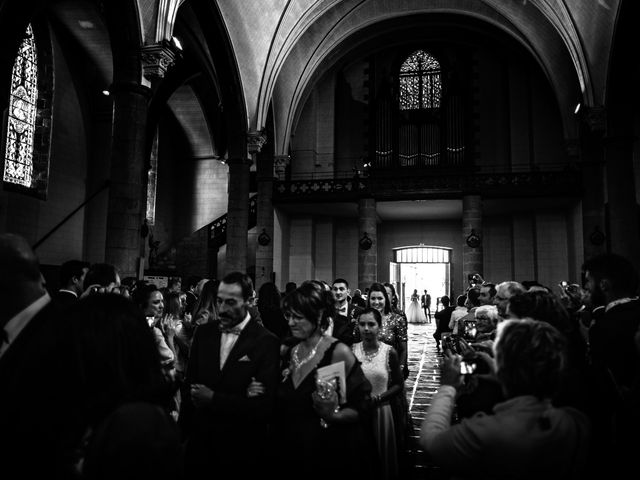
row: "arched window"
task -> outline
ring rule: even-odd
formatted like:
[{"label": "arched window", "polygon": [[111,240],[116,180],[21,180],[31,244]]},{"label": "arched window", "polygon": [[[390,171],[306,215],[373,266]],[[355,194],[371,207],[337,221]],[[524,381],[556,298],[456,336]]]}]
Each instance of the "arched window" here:
[{"label": "arched window", "polygon": [[29,24],[24,38],[19,48],[17,57],[14,64],[12,75],[5,156],[4,181],[31,188],[33,180],[33,163],[34,137],[38,91],[37,82],[37,54],[35,40],[31,26]]},{"label": "arched window", "polygon": [[400,69],[399,79],[400,105],[400,110],[432,109],[440,107],[441,94],[442,90],[440,64],[433,56],[422,50],[417,50],[410,55],[403,63]]},{"label": "arched window", "polygon": [[49,164],[49,152],[51,133],[51,103],[53,84],[51,68],[46,69],[48,73],[42,75],[43,68],[41,64],[44,56],[44,62],[48,68],[52,66],[50,49],[45,40],[43,53],[37,49],[33,26],[29,24],[18,49],[12,72],[4,153],[3,181],[6,187],[13,187],[19,191],[26,192],[42,198],[46,198]]}]

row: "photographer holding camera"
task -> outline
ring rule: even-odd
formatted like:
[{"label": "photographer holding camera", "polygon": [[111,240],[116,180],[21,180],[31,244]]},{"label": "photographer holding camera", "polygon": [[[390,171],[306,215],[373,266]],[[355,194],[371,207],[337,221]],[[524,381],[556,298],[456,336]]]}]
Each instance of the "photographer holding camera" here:
[{"label": "photographer holding camera", "polygon": [[456,395],[464,380],[460,368],[462,358],[457,355],[446,354],[442,365],[441,387],[433,399],[421,428],[420,443],[432,460],[454,476],[517,478],[580,478],[584,473],[590,425],[586,415],[571,407],[557,408],[550,404],[560,385],[566,362],[566,342],[562,334],[549,324],[528,319],[520,320],[508,320],[500,323],[494,351],[496,375],[507,400],[496,405],[491,414],[479,413],[452,425]]}]

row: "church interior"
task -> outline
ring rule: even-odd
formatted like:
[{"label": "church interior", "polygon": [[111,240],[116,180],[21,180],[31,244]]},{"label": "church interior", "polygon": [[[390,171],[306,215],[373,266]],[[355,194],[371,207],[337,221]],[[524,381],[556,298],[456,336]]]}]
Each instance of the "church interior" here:
[{"label": "church interior", "polygon": [[283,290],[287,282],[343,277],[363,289],[375,280],[404,285],[403,264],[441,263],[443,292],[461,292],[474,272],[492,281],[533,280],[555,287],[561,281],[580,283],[582,262],[601,252],[619,253],[640,267],[638,199],[640,180],[639,60],[625,52],[638,42],[638,3],[627,0],[393,0],[271,0],[267,1],[193,0],[5,0],[0,2],[3,180],[0,190],[0,230],[28,238],[53,286],[56,269],[69,258],[114,264],[122,277],[167,276],[220,278],[229,271],[248,271],[257,287],[270,280]]}]

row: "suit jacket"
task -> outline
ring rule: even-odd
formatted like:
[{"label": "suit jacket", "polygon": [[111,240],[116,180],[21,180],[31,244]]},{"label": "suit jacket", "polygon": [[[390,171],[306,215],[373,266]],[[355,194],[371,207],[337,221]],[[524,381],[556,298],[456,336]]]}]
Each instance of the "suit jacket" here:
[{"label": "suit jacket", "polygon": [[355,331],[357,327],[356,319],[361,310],[363,309],[351,303],[348,303],[347,311],[347,315],[337,314],[334,319],[333,337],[350,346],[352,346],[355,341],[356,335]]},{"label": "suit jacket", "polygon": [[431,297],[429,294],[425,295],[423,294],[421,297],[421,304],[423,308],[427,308],[430,307],[431,301]]},{"label": "suit jacket", "polygon": [[64,309],[68,308],[76,302],[78,301],[78,297],[67,291],[59,291],[52,296],[52,300],[57,303],[60,308]]},{"label": "suit jacket", "polygon": [[[276,389],[279,379],[279,339],[252,318],[240,334],[225,363],[224,368],[220,369],[220,352],[221,334],[218,321],[197,326],[194,336],[185,381],[187,388],[191,384],[203,384],[215,392],[211,404],[201,407],[194,407],[188,394],[184,397],[180,420],[188,437],[186,456],[187,471],[194,472],[207,468],[223,469],[230,468],[241,478],[256,469],[261,463],[257,459],[265,444],[268,424],[271,420],[274,409]],[[265,386],[265,394],[248,399],[246,391],[253,377]],[[246,450],[248,439],[257,447],[252,450],[252,461],[247,463]]]},{"label": "suit jacket", "polygon": [[58,303],[51,301],[32,318],[0,359],[0,462],[3,479],[24,478],[70,478],[67,462],[78,440],[78,432],[70,431],[72,402],[68,401],[73,381],[68,373],[70,366],[69,349],[66,343],[68,337]]}]

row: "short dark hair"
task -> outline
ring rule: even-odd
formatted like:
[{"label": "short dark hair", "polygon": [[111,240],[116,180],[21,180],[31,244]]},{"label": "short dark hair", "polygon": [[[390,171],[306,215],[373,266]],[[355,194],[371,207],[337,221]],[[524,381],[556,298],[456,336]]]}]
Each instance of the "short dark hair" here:
[{"label": "short dark hair", "polygon": [[374,318],[380,327],[382,326],[382,317],[379,311],[376,309],[372,307],[366,307],[366,308],[359,312],[357,316],[358,321],[362,315],[373,314]]},{"label": "short dark hair", "polygon": [[380,292],[384,295],[385,299],[384,313],[387,314],[391,312],[391,299],[389,299],[386,289],[384,284],[375,282],[369,287],[369,294],[367,300],[367,305],[369,308],[370,304],[371,293],[376,292]]},{"label": "short dark hair", "polygon": [[464,306],[466,302],[467,298],[467,296],[463,294],[458,296],[456,302],[457,306]]},{"label": "short dark hair", "polygon": [[90,266],[84,282],[85,286],[94,285],[107,286],[116,281],[117,273],[115,266],[105,263],[97,263]]},{"label": "short dark hair", "polygon": [[253,283],[250,276],[242,272],[236,271],[227,274],[222,280],[222,283],[229,284],[238,284],[241,286],[243,299],[246,301],[254,295],[254,290]]},{"label": "short dark hair", "polygon": [[349,288],[349,284],[348,281],[342,278],[338,278],[333,281],[332,286],[338,283],[343,283],[345,284],[347,289]]},{"label": "short dark hair", "polygon": [[440,300],[442,305],[446,307],[448,307],[450,304],[450,300],[449,296],[445,295],[443,296],[442,296]]},{"label": "short dark hair", "polygon": [[496,289],[496,285],[493,283],[484,283],[480,285],[481,290],[483,288],[489,288],[489,292],[491,297],[495,297],[496,293],[497,293]]},{"label": "short dark hair", "polygon": [[161,291],[156,285],[151,283],[146,284],[142,285],[135,289],[132,294],[132,298],[134,302],[141,310],[145,310],[148,304],[149,299],[152,293],[156,291]]},{"label": "short dark hair", "polygon": [[467,296],[469,300],[469,301],[472,305],[477,306],[479,305],[480,287],[476,286],[472,287],[467,290]]},{"label": "short dark hair", "polygon": [[589,272],[596,282],[606,278],[610,282],[612,290],[617,294],[627,295],[632,296],[637,294],[638,286],[638,275],[632,263],[622,256],[615,254],[602,254],[585,261],[582,269],[584,273]]},{"label": "short dark hair", "polygon": [[202,278],[201,276],[197,276],[193,275],[188,277],[187,277],[183,285],[184,288],[189,289],[193,288],[194,287],[199,283]]},{"label": "short dark hair", "polygon": [[68,285],[74,277],[81,278],[83,274],[83,269],[87,268],[88,269],[90,265],[88,262],[77,260],[70,260],[65,262],[61,266],[59,276],[60,285],[63,287]]},{"label": "short dark hair", "polygon": [[170,277],[168,281],[167,287],[170,288],[175,285],[179,283],[182,284],[182,280],[181,277]]},{"label": "short dark hair", "polygon": [[297,287],[297,284],[294,282],[287,282],[285,286],[285,293],[289,293],[294,291]]}]

